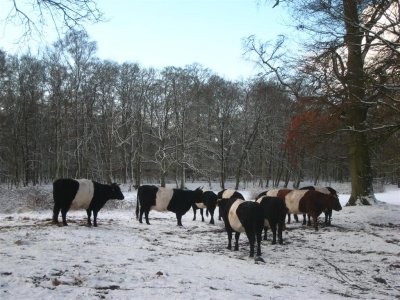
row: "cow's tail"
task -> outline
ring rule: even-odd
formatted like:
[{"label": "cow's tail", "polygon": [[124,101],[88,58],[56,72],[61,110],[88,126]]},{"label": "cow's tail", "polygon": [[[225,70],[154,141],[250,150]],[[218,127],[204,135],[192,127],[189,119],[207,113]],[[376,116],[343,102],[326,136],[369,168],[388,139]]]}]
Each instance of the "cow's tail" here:
[{"label": "cow's tail", "polygon": [[136,213],[136,218],[138,221],[139,215],[140,202],[139,199],[139,193],[137,193],[137,198]]}]

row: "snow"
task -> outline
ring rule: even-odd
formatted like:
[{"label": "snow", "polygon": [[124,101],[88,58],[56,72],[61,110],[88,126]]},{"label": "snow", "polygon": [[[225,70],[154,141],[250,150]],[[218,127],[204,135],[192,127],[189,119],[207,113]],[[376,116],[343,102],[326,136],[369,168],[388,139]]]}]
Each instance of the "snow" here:
[{"label": "snow", "polygon": [[[151,211],[149,216],[151,225],[139,224],[134,215],[136,192],[129,192],[124,188],[125,201],[113,201],[99,212],[97,228],[85,226],[86,214],[84,210],[68,212],[69,227],[59,227],[51,224],[51,186],[13,190],[0,187],[0,299],[202,299],[344,299],[392,299],[400,297],[400,190],[394,186],[388,186],[384,192],[375,194],[380,203],[372,206],[344,207],[342,211],[333,213],[332,226],[326,227],[322,223],[318,232],[299,223],[288,224],[284,236],[284,245],[271,245],[270,240],[262,242],[262,262],[249,258],[249,248],[244,233],[240,238],[239,252],[227,250],[227,237],[222,222],[216,218],[215,226],[199,220],[192,221],[194,212],[190,211],[182,218],[183,227],[177,227],[174,214]],[[340,201],[344,205],[349,197],[348,186],[331,185],[340,192]],[[259,190],[254,188],[239,191],[249,200],[255,197]]]}]

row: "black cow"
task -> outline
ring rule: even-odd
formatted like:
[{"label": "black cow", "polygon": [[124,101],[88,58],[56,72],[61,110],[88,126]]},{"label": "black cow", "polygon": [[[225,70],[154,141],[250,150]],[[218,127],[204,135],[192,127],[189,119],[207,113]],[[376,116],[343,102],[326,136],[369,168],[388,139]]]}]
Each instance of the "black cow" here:
[{"label": "black cow", "polygon": [[[143,185],[138,188],[137,197],[136,218],[142,223],[143,212],[145,215],[146,223],[150,225],[148,217],[150,210],[165,211],[170,211],[176,213],[177,223],[178,226],[182,226],[181,220],[183,215],[187,212],[196,201],[201,201],[203,194],[202,190],[199,188],[194,191],[167,188],[150,185]],[[138,215],[140,210],[140,216]]]},{"label": "black cow", "polygon": [[272,234],[273,232],[273,237],[272,244],[276,244],[276,232],[278,226],[278,236],[279,244],[283,244],[282,232],[284,227],[286,214],[289,213],[285,203],[282,199],[277,197],[264,196],[256,200],[260,205],[263,211],[265,220],[264,227],[264,240],[268,239],[267,238],[267,228],[271,228]]},{"label": "black cow", "polygon": [[58,216],[61,209],[63,225],[67,227],[66,216],[69,209],[85,209],[87,213],[87,222],[90,227],[91,225],[91,213],[93,210],[94,222],[93,226],[97,227],[97,215],[99,211],[105,204],[108,200],[113,199],[123,200],[124,196],[121,191],[119,186],[115,183],[109,185],[101,184],[91,180],[85,179],[76,179],[65,178],[61,179],[57,179],[53,184],[53,196],[54,200],[53,217],[53,223],[58,224]]},{"label": "black cow", "polygon": [[[338,199],[339,199],[338,196],[337,191],[331,187],[321,187],[308,186],[300,188],[300,190],[315,190],[325,194],[329,194],[333,196]],[[324,211],[325,217],[325,225],[329,226],[331,225],[332,209],[328,209]],[[308,225],[311,225],[311,222],[309,214],[308,217]],[[305,224],[305,215],[303,215],[303,224]]]},{"label": "black cow", "polygon": [[[236,191],[237,190],[228,189],[224,189],[217,194],[217,198],[220,199],[241,199],[245,200],[245,199],[242,194]],[[219,215],[218,219],[221,220],[221,207],[219,210]]]},{"label": "black cow", "polygon": [[250,257],[254,257],[254,249],[256,239],[257,241],[257,256],[261,256],[261,239],[264,222],[264,216],[259,204],[257,202],[249,201],[245,201],[241,199],[219,199],[218,203],[228,236],[228,244],[227,248],[231,249],[232,232],[235,232],[235,245],[234,250],[238,251],[238,241],[241,232],[246,232],[250,246]]},{"label": "black cow", "polygon": [[216,206],[218,197],[217,196],[214,192],[210,191],[204,191],[203,194],[202,199],[199,200],[195,202],[192,206],[192,207],[194,214],[193,220],[196,220],[196,213],[197,209],[200,209],[200,212],[203,223],[204,221],[203,210],[205,207],[208,217],[208,213],[209,211],[211,217],[210,222],[210,224],[214,224],[214,213]]}]

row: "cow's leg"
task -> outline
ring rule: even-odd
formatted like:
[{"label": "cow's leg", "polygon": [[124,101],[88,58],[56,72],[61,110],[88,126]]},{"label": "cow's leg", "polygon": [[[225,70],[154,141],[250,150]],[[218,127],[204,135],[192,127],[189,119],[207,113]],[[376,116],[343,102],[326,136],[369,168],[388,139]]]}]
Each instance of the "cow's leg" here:
[{"label": "cow's leg", "polygon": [[296,222],[299,222],[298,215],[296,214],[294,214],[294,218]]},{"label": "cow's leg", "polygon": [[139,222],[142,223],[142,221],[144,210],[143,206],[140,206],[139,215]]},{"label": "cow's leg", "polygon": [[182,221],[181,223],[182,215],[177,213],[176,212],[177,224],[178,226],[182,226]]},{"label": "cow's leg", "polygon": [[248,256],[253,257],[254,257],[254,253],[255,237],[255,232],[253,232],[250,230],[246,230],[246,234],[249,241],[250,247],[250,255]]},{"label": "cow's leg", "polygon": [[211,219],[210,220],[210,224],[215,224],[214,217],[215,208],[214,208],[210,210],[209,210],[207,207],[206,212],[208,211],[210,214]]},{"label": "cow's leg", "polygon": [[261,245],[262,233],[262,229],[256,232],[257,248],[257,254],[255,255],[260,256],[261,256]]},{"label": "cow's leg", "polygon": [[268,227],[266,226],[264,226],[264,235],[263,239],[266,240],[267,240],[267,235]]},{"label": "cow's leg", "polygon": [[277,225],[274,221],[273,224],[270,223],[271,228],[273,236],[272,243],[273,245],[276,244],[276,237]]},{"label": "cow's leg", "polygon": [[282,233],[284,225],[284,223],[278,223],[278,238],[279,244],[283,244],[283,240]]},{"label": "cow's leg", "polygon": [[95,227],[99,226],[97,224],[97,218],[98,212],[99,211],[95,210],[93,212],[94,219],[93,226]]},{"label": "cow's leg", "polygon": [[193,220],[194,222],[196,219],[196,213],[197,209],[193,206],[192,207],[194,215]]},{"label": "cow's leg", "polygon": [[240,234],[239,232],[235,232],[235,245],[234,250],[237,251],[239,250],[238,242],[239,240]]},{"label": "cow's leg", "polygon": [[59,205],[55,203],[54,202],[53,215],[53,222],[54,224],[58,224],[58,216],[60,212],[60,208],[61,209]]},{"label": "cow's leg", "polygon": [[210,224],[215,224],[214,217],[214,211],[211,212],[210,210],[210,215],[211,219],[210,220]]},{"label": "cow's leg", "polygon": [[318,220],[317,213],[313,212],[310,213],[310,214],[313,220],[314,227],[317,232],[318,230]]},{"label": "cow's leg", "polygon": [[228,237],[228,244],[227,249],[229,249],[229,251],[232,247],[231,243],[232,241],[232,231],[228,229],[226,229]]},{"label": "cow's leg", "polygon": [[331,224],[332,209],[331,211],[330,209],[326,211],[325,214],[325,224],[328,226],[332,225]]},{"label": "cow's leg", "polygon": [[68,209],[64,208],[62,208],[61,211],[63,223],[63,226],[68,226],[67,222],[66,221],[66,216]]},{"label": "cow's leg", "polygon": [[308,214],[303,214],[303,221],[302,225],[306,225],[307,215]]},{"label": "cow's leg", "polygon": [[291,215],[289,212],[287,215],[288,219],[287,223],[290,224],[291,222]]},{"label": "cow's leg", "polygon": [[308,219],[307,224],[309,226],[311,226],[311,219],[309,214],[307,214]]},{"label": "cow's leg", "polygon": [[146,224],[150,225],[149,218],[149,213],[150,209],[146,209],[144,212],[145,216]]},{"label": "cow's leg", "polygon": [[204,215],[203,214],[204,210],[202,209],[200,209],[201,219],[202,217],[202,222],[204,222]]},{"label": "cow's leg", "polygon": [[92,226],[91,219],[91,209],[88,209],[86,210],[87,214],[87,224],[88,226]]}]

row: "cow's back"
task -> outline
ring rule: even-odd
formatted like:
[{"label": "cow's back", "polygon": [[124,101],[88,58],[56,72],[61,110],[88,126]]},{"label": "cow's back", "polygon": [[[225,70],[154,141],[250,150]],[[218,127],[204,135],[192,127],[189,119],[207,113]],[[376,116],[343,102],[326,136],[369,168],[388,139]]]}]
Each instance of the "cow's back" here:
[{"label": "cow's back", "polygon": [[300,201],[304,196],[307,193],[311,191],[305,190],[294,190],[286,194],[285,199],[285,203],[290,213],[298,214],[299,213],[303,211],[299,210],[299,205]]},{"label": "cow's back", "polygon": [[243,225],[239,219],[237,212],[237,210],[240,204],[244,203],[244,200],[240,199],[235,199],[237,200],[233,202],[229,209],[228,216],[229,223],[233,230],[237,232],[244,232],[245,230],[244,226]]},{"label": "cow's back", "polygon": [[194,191],[187,190],[173,189],[173,192],[171,200],[168,205],[167,209],[170,211],[181,214],[185,214],[192,206],[197,200],[201,199],[201,197],[197,198],[198,193]]},{"label": "cow's back", "polygon": [[87,179],[78,179],[76,180],[79,184],[79,187],[77,192],[71,204],[71,209],[88,209],[93,198],[94,192],[94,185],[92,181]]},{"label": "cow's back", "polygon": [[159,187],[157,192],[156,195],[156,200],[155,205],[151,207],[152,210],[161,211],[167,211],[169,205],[172,200],[174,192],[174,190],[169,188],[161,187]]}]

